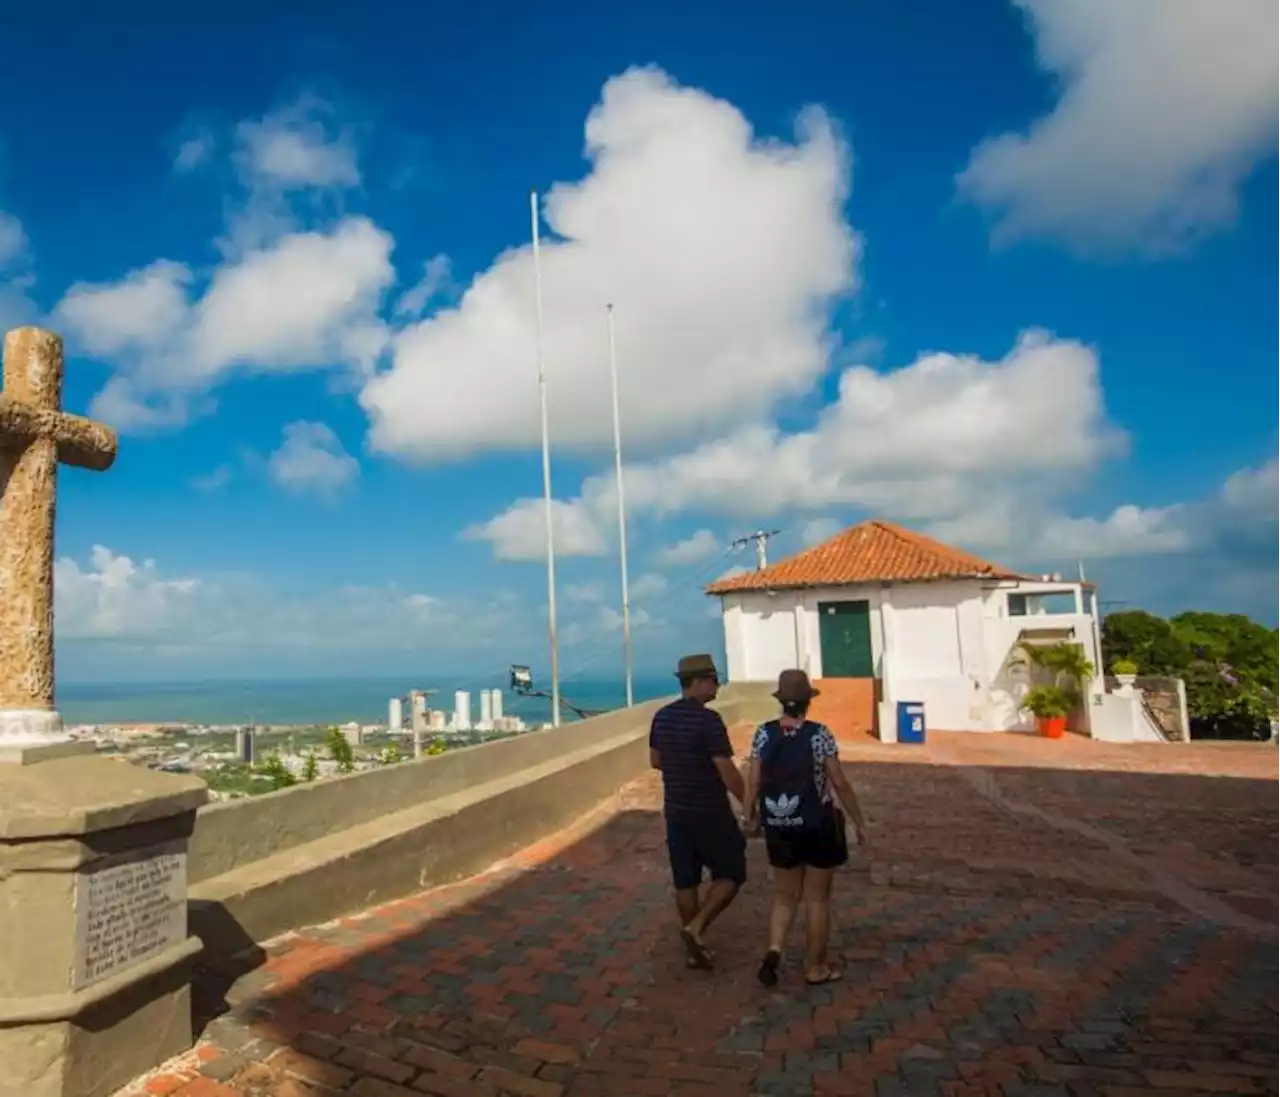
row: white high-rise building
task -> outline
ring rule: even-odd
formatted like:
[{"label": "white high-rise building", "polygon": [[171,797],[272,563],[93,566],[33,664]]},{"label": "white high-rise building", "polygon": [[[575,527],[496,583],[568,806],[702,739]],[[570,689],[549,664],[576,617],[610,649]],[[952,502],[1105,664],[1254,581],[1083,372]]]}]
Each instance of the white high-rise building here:
[{"label": "white high-rise building", "polygon": [[446,713],[442,710],[434,709],[429,711],[429,726],[431,730],[444,730],[447,725]]},{"label": "white high-rise building", "polygon": [[402,699],[399,697],[394,697],[389,700],[388,709],[388,730],[393,733],[400,731],[403,725],[403,712]]},{"label": "white high-rise building", "polygon": [[492,730],[492,695],[490,690],[482,689],[479,694],[480,712],[478,728],[485,731]]},{"label": "white high-rise building", "polygon": [[427,692],[419,690],[414,690],[409,693],[411,727],[415,733],[425,730],[428,722],[427,713]]},{"label": "white high-rise building", "polygon": [[495,723],[503,717],[503,693],[501,689],[496,688],[491,691],[492,696],[491,703],[491,718]]},{"label": "white high-rise building", "polygon": [[463,731],[471,729],[471,700],[469,691],[461,690],[455,692],[455,706],[453,722],[454,730]]}]

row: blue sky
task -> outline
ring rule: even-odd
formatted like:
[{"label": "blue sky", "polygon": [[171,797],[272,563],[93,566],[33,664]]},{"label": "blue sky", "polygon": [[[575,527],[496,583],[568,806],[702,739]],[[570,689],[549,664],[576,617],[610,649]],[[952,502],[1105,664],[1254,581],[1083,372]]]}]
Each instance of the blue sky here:
[{"label": "blue sky", "polygon": [[763,523],[782,529],[775,556],[871,514],[893,518],[1018,567],[1087,569],[1107,599],[1164,612],[1195,606],[1276,618],[1276,8],[1270,3],[973,2],[902,3],[702,4],[387,7],[224,5],[198,20],[161,5],[8,22],[0,96],[0,323],[43,322],[67,338],[67,408],[96,414],[121,430],[120,459],[106,475],[64,470],[59,484],[58,617],[61,673],[70,680],[482,670],[546,658],[540,494],[528,190],[544,191],[546,326],[565,669],[591,677],[616,674],[618,643],[604,303],[616,304],[640,665],[664,668],[683,648],[720,646],[718,623],[700,585],[737,563],[728,540]]}]

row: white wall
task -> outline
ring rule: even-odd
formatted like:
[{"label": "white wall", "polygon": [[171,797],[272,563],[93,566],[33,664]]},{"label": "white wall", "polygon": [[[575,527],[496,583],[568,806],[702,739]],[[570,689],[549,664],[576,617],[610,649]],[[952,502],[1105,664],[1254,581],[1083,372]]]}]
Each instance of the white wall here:
[{"label": "white wall", "polygon": [[1143,742],[1165,743],[1163,736],[1154,728],[1142,707],[1140,695],[1125,696],[1118,694],[1095,694],[1090,699],[1091,719],[1090,723],[1091,737],[1102,741],[1122,743]]},{"label": "white wall", "polygon": [[[996,730],[1033,730],[1035,719],[1020,706],[1029,686],[1027,671],[1010,666],[1022,633],[1041,632],[1048,640],[1067,639],[1083,645],[1086,656],[1096,669],[1093,681],[1085,684],[1085,696],[1105,692],[1098,646],[1098,632],[1096,620],[1084,611],[1085,601],[1080,583],[1023,581],[1003,583],[984,591],[982,608],[984,640],[987,664],[990,669],[990,725]],[[1008,594],[1054,593],[1072,590],[1077,612],[1009,616]],[[1092,706],[1085,704],[1081,713],[1087,726],[1093,715]]]},{"label": "white wall", "polygon": [[727,595],[722,598],[727,668],[730,681],[775,681],[781,670],[799,667],[815,678],[822,676],[818,605],[823,602],[868,601],[871,607],[872,655],[878,669],[884,640],[877,612],[881,593],[878,587],[836,587],[769,593],[753,591]]},{"label": "white wall", "polygon": [[[885,702],[912,701],[924,703],[929,727],[944,730],[1031,730],[1035,723],[1020,707],[1027,688],[1026,676],[1011,669],[1008,664],[1023,630],[1054,629],[1084,645],[1088,658],[1099,668],[1096,621],[1086,613],[1079,583],[950,581],[816,588],[800,591],[742,592],[722,598],[728,681],[774,681],[781,670],[799,666],[815,678],[823,677],[818,606],[823,602],[868,601],[873,660]],[[1010,617],[1007,595],[1046,593],[1074,590],[1074,612]],[[1103,692],[1101,673],[1087,692]]]},{"label": "white wall", "polygon": [[982,626],[982,584],[977,581],[951,581],[895,585],[884,592],[882,612],[887,641],[885,699],[891,702],[923,702],[928,726],[940,730],[984,730],[989,726],[986,665]]}]

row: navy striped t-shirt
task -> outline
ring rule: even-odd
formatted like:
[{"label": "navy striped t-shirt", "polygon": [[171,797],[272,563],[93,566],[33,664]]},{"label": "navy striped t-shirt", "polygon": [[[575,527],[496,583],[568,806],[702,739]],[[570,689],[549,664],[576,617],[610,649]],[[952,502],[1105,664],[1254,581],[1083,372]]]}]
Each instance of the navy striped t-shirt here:
[{"label": "navy striped t-shirt", "polygon": [[691,699],[683,698],[662,708],[654,715],[649,738],[650,747],[659,753],[664,790],[664,810],[668,817],[699,817],[732,812],[725,787],[713,760],[718,757],[733,757],[733,752],[726,726],[718,713]]}]

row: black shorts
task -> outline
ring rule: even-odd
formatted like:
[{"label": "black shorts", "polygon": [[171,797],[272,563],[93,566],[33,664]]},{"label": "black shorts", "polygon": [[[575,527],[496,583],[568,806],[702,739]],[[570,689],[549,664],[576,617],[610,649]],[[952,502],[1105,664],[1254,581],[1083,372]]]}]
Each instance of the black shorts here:
[{"label": "black shorts", "polygon": [[695,889],[701,884],[705,869],[712,880],[728,880],[740,886],[746,882],[746,842],[736,819],[728,813],[723,816],[667,818],[667,841],[674,885],[677,890]]},{"label": "black shorts", "polygon": [[819,829],[789,834],[780,833],[766,826],[765,834],[767,858],[771,866],[785,870],[806,866],[821,869],[833,869],[846,864],[849,858],[843,815],[833,812]]}]

